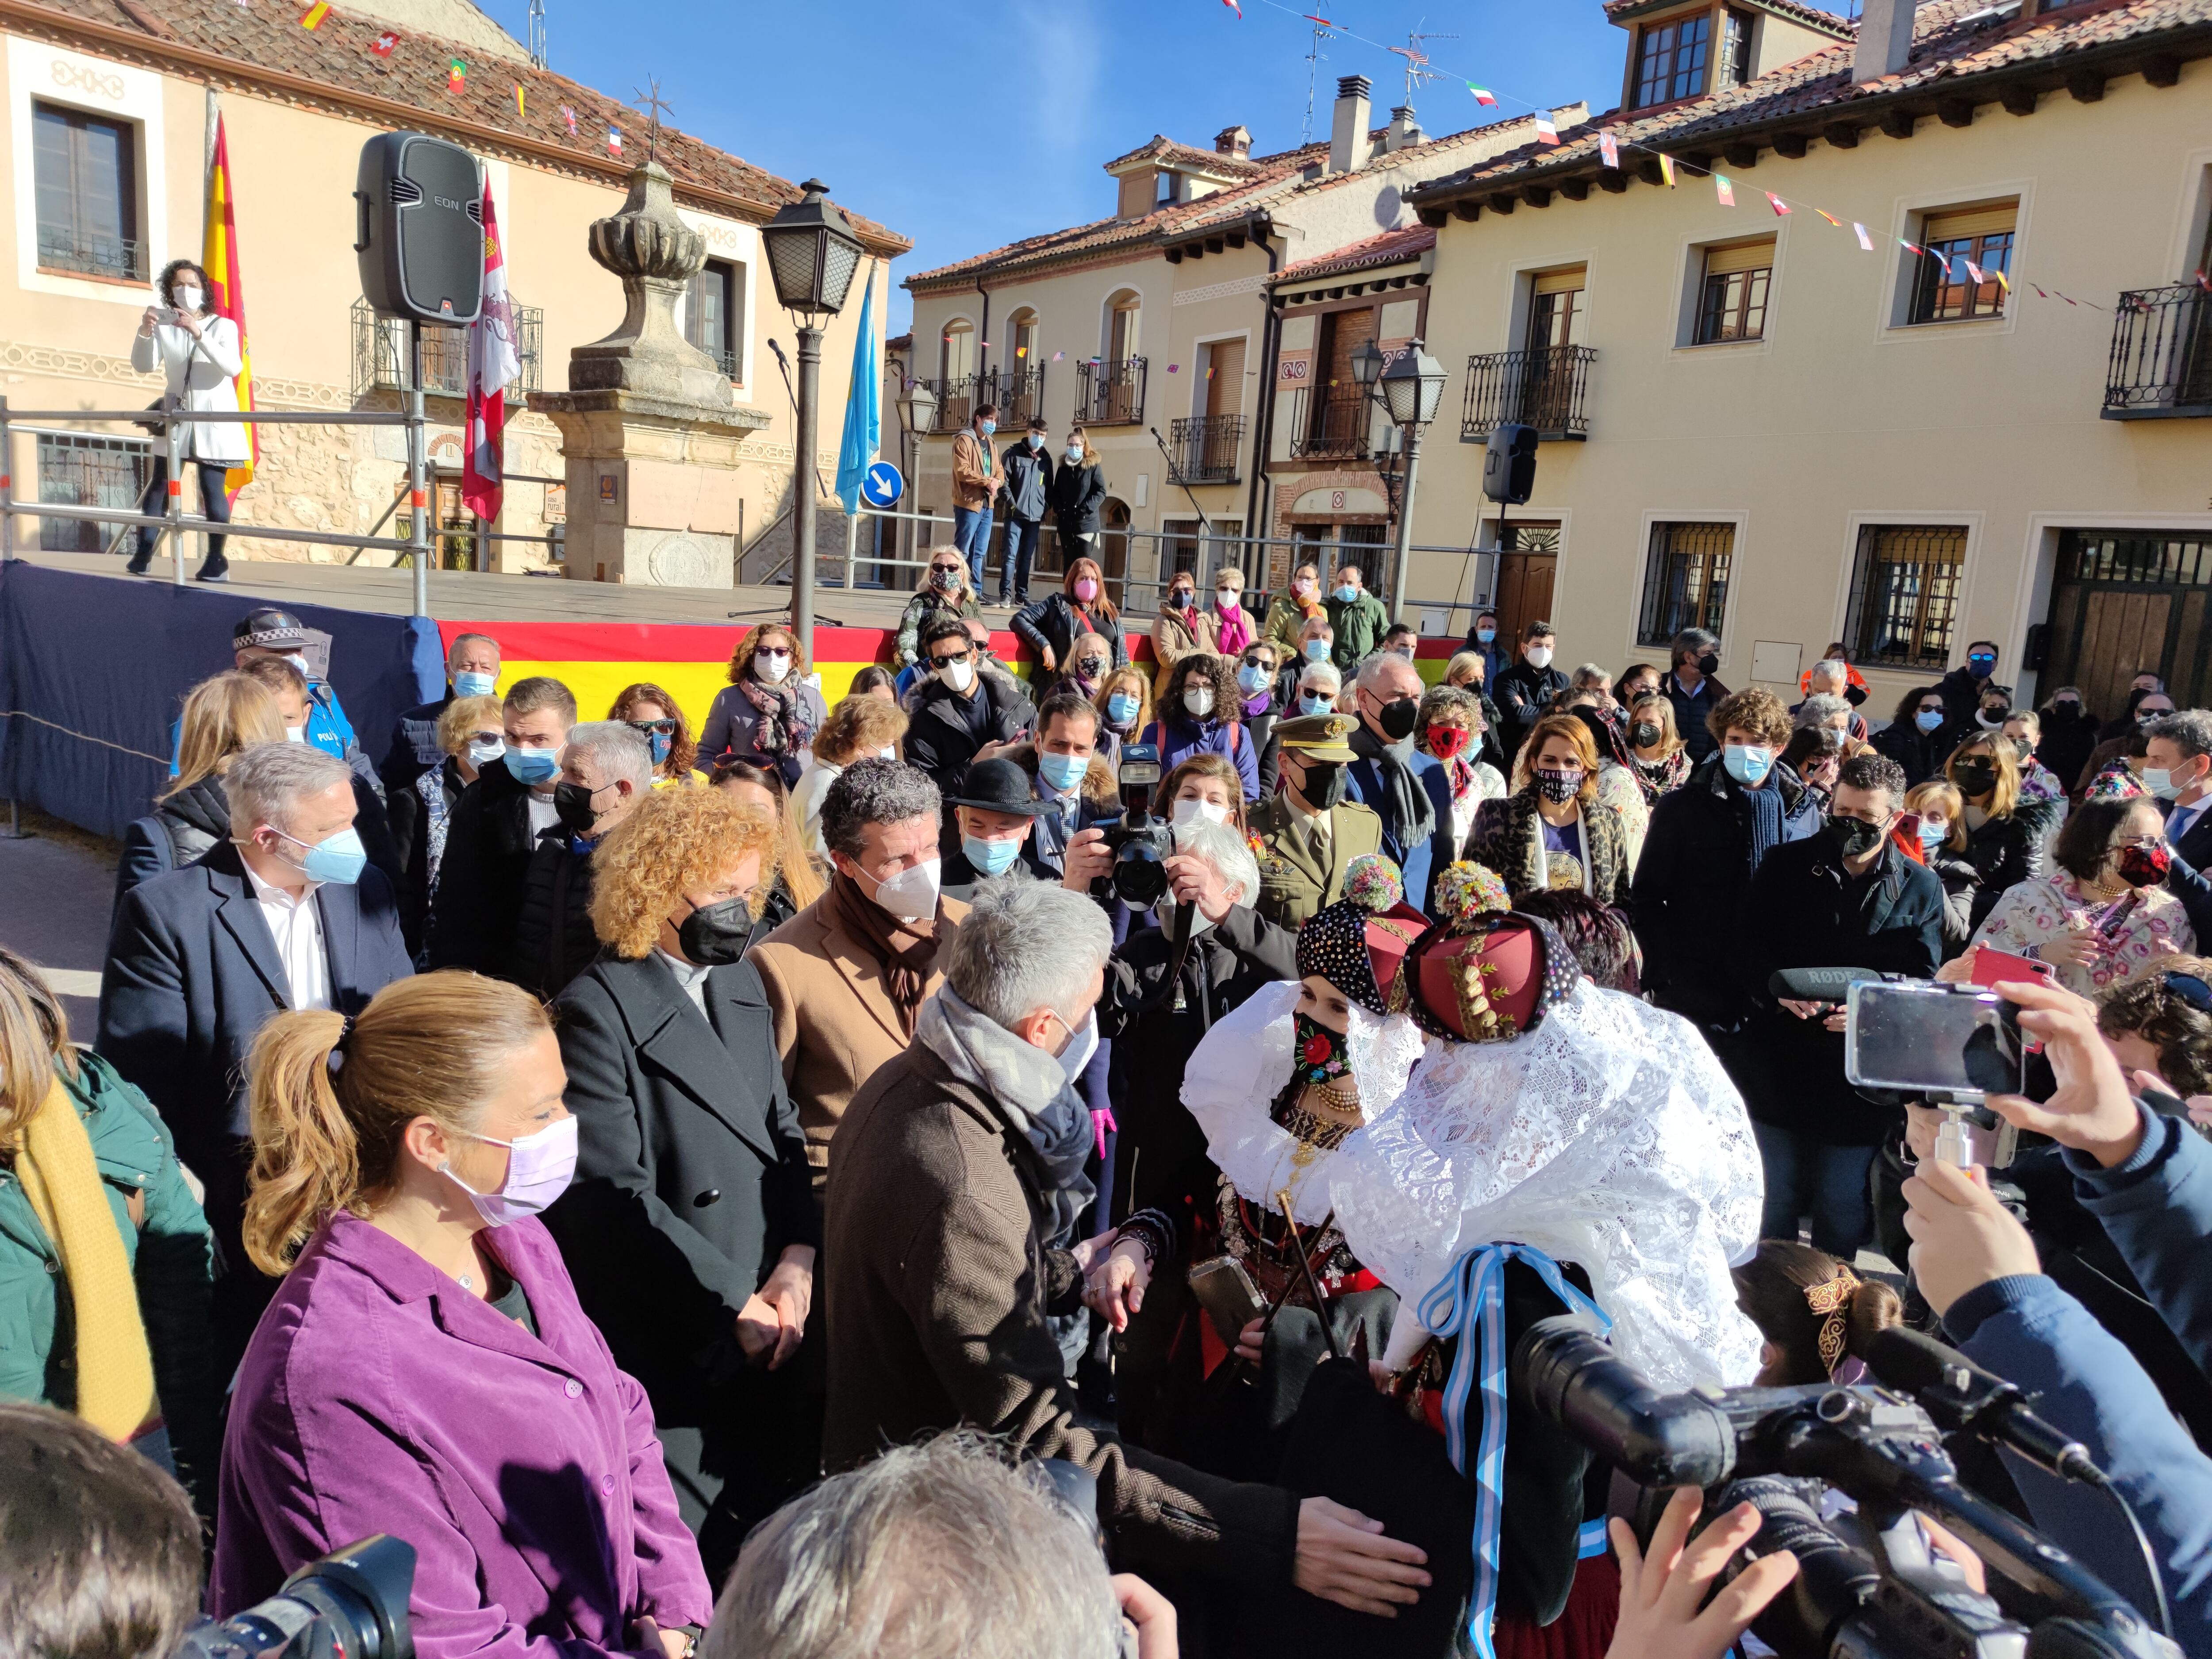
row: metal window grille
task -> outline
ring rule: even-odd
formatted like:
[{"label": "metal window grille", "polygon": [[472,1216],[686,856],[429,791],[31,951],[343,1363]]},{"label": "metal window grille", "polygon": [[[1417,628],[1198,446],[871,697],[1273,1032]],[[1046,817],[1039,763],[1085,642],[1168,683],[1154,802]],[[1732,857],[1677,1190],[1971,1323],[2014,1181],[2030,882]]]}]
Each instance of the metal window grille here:
[{"label": "metal window grille", "polygon": [[1144,415],[1147,360],[1140,356],[1113,361],[1098,361],[1079,365],[1079,387],[1076,407],[1078,420],[1090,425],[1142,424]]},{"label": "metal window grille", "polygon": [[1170,483],[1218,483],[1237,482],[1246,419],[1242,414],[1179,418],[1171,422],[1170,437]]},{"label": "metal window grille", "polygon": [[1586,438],[1589,429],[1585,402],[1589,374],[1597,355],[1593,347],[1559,345],[1529,350],[1479,355],[1469,357],[1462,414],[1462,440],[1480,441],[1499,424],[1518,422],[1535,427],[1541,437],[1554,439]]},{"label": "metal window grille", "polygon": [[[409,321],[378,313],[363,299],[356,301],[351,313],[354,353],[352,395],[357,399],[372,392],[408,391],[410,364]],[[468,337],[466,328],[426,325],[422,326],[423,390],[428,396],[465,398],[468,387]],[[541,387],[543,309],[517,305],[513,307],[520,374],[507,389],[510,399]]]},{"label": "metal window grille", "polygon": [[1662,523],[1653,526],[1638,635],[1641,645],[1664,645],[1681,630],[1695,627],[1721,633],[1732,566],[1735,526],[1729,523]]},{"label": "metal window grille", "polygon": [[990,398],[999,409],[998,422],[1000,431],[1011,432],[1023,428],[1042,411],[1042,383],[1045,371],[1041,368],[998,369],[992,372]]},{"label": "metal window grille", "polygon": [[2166,537],[2144,532],[2069,530],[2063,536],[2058,580],[2146,586],[2212,586],[2212,537],[2198,534]]},{"label": "metal window grille", "polygon": [[[149,440],[40,431],[36,435],[37,500],[56,505],[123,510],[135,509],[152,477],[153,449]],[[49,518],[40,522],[40,545],[42,550],[92,552],[112,550],[136,532],[132,527]]]},{"label": "metal window grille", "polygon": [[1948,664],[1957,622],[1966,541],[1964,527],[1869,526],[1862,530],[1844,634],[1856,663],[1941,670]]}]

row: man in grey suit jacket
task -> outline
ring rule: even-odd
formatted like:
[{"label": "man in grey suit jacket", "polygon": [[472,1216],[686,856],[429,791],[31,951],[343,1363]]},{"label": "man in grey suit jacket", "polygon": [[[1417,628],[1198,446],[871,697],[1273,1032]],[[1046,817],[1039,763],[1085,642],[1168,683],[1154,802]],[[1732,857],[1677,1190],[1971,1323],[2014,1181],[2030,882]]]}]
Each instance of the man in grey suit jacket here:
[{"label": "man in grey suit jacket", "polygon": [[221,1265],[214,1303],[219,1360],[228,1371],[240,1355],[274,1285],[247,1263],[240,1241],[251,1152],[246,1063],[256,1034],[274,1012],[319,1007],[355,1014],[385,985],[411,972],[391,884],[365,861],[354,827],[355,796],[348,764],[307,744],[265,743],[240,753],[224,779],[232,836],[189,866],[146,881],[125,895],[116,914],[101,983],[98,1050],[147,1095],[173,1133],[179,1157],[203,1182]]}]

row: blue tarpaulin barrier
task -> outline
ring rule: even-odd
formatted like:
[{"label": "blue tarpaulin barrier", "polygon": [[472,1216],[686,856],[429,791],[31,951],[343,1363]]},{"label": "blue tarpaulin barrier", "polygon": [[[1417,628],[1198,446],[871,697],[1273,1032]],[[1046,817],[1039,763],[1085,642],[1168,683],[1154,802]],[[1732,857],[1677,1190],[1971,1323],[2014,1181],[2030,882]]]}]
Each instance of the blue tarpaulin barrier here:
[{"label": "blue tarpaulin barrier", "polygon": [[[232,631],[239,619],[266,601],[216,588],[119,580],[17,562],[0,563],[0,794],[91,830],[118,840],[131,820],[145,814],[167,779],[173,726],[191,685],[233,665]],[[331,635],[329,678],[363,746],[380,763],[398,712],[443,694],[443,665],[437,626],[428,619],[287,604],[304,625]]]}]

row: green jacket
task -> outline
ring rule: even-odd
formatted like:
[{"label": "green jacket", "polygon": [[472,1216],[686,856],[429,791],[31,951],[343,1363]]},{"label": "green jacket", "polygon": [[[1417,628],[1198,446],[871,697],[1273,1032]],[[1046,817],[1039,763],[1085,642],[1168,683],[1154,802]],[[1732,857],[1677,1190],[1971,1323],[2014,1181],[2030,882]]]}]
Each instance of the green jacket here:
[{"label": "green jacket", "polygon": [[1370,591],[1364,588],[1350,604],[1331,596],[1323,602],[1334,632],[1333,662],[1347,677],[1355,666],[1378,650],[1389,627],[1389,617],[1380,600]]},{"label": "green jacket", "polygon": [[[143,1094],[96,1054],[78,1052],[79,1078],[66,1086],[85,1124],[113,1214],[132,1263],[159,1395],[179,1474],[206,1513],[213,1503],[219,1447],[210,1339],[212,1254],[210,1230],[174,1153],[171,1135]],[[0,1165],[0,1395],[70,1410],[76,1403],[74,1311],[57,1250],[37,1218],[11,1162]],[[144,1194],[143,1220],[133,1224],[129,1202],[134,1191]]]}]

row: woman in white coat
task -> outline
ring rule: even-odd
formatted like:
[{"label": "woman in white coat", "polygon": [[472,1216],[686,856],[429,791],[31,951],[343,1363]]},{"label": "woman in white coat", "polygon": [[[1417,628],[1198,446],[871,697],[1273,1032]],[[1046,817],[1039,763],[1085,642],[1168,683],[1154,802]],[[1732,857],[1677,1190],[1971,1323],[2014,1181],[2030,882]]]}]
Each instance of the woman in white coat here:
[{"label": "woman in white coat", "polygon": [[[164,404],[195,411],[238,411],[236,377],[244,367],[236,324],[209,310],[210,288],[204,271],[188,260],[173,260],[164,267],[156,282],[161,304],[146,308],[132,346],[132,367],[141,374],[160,369],[165,376]],[[225,472],[251,459],[250,438],[246,426],[235,422],[194,422],[179,428],[179,454],[198,471],[204,516],[226,523],[231,518]],[[165,514],[168,478],[165,444],[156,444],[150,484],[139,505],[142,514]],[[204,562],[196,576],[201,581],[228,580],[225,536],[210,535]],[[142,526],[136,556],[128,566],[132,574],[145,574],[159,532]]]}]

